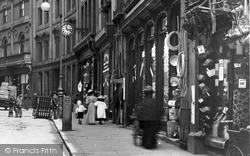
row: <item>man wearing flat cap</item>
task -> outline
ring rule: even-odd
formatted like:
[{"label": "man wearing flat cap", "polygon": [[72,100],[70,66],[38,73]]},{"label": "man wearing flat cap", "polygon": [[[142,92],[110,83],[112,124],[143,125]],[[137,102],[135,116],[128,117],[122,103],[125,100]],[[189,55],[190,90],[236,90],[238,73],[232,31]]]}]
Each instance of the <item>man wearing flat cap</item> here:
[{"label": "man wearing flat cap", "polygon": [[151,149],[156,148],[157,144],[156,135],[157,133],[160,129],[160,121],[163,111],[163,110],[159,104],[158,104],[156,99],[153,98],[153,95],[154,91],[152,87],[153,86],[146,86],[143,91],[144,95],[144,97],[140,103],[138,105],[138,111],[137,118],[140,122],[140,125],[143,130],[143,134],[142,145],[144,148]]}]

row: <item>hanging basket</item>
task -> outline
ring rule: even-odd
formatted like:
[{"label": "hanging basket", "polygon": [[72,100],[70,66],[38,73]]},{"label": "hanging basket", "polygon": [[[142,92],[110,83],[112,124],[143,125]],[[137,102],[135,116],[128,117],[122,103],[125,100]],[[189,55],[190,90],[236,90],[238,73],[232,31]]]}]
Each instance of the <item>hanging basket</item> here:
[{"label": "hanging basket", "polygon": [[[169,49],[173,51],[177,51],[179,48],[179,32],[177,31],[172,31],[167,37],[166,44]],[[175,46],[171,45],[170,40],[171,42],[171,38],[175,33],[178,37],[178,44]]]}]

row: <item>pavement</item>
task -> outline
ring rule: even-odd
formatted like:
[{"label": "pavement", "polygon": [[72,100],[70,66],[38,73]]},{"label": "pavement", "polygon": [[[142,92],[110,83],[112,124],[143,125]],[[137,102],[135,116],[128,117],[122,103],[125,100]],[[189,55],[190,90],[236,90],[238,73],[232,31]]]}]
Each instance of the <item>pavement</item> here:
[{"label": "pavement", "polygon": [[[103,125],[95,124],[97,125],[89,125],[84,122],[82,125],[78,125],[77,118],[76,120],[72,114],[72,131],[62,131],[62,119],[57,119],[53,121],[70,155],[71,156],[192,156],[194,155],[178,147],[163,140],[159,140],[159,143],[156,149],[150,150],[142,148],[144,147],[139,147],[134,145],[132,139],[132,132],[131,128],[129,128],[119,125],[114,124],[110,121],[106,121]],[[195,155],[198,156],[208,156],[204,154],[205,155]]]},{"label": "pavement", "polygon": [[[22,118],[8,117],[8,110],[3,110],[5,109],[0,108],[0,132],[1,136],[0,141],[0,154],[1,156],[5,156],[5,154],[11,156],[11,154],[4,153],[3,148],[8,147],[23,147],[20,145],[29,144],[30,148],[34,146],[39,148],[45,146],[43,145],[52,144],[50,145],[58,144],[63,145],[63,152],[62,156],[70,156],[70,155],[67,149],[64,145],[64,143],[61,137],[58,133],[57,129],[54,124],[51,120],[43,119],[34,119],[32,116],[32,109],[27,110],[23,109],[23,113]],[[46,154],[51,156],[54,154]],[[27,156],[32,154],[28,154],[25,156]]]}]

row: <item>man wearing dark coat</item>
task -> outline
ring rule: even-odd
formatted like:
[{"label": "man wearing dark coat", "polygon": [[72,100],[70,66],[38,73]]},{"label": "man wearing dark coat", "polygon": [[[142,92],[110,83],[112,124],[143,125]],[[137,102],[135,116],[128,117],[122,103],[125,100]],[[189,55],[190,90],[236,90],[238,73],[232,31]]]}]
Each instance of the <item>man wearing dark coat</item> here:
[{"label": "man wearing dark coat", "polygon": [[154,92],[151,86],[146,86],[144,90],[143,89],[144,95],[144,97],[138,106],[138,111],[137,118],[140,122],[140,125],[143,130],[143,134],[142,145],[143,147],[149,149],[156,148],[157,144],[157,141],[156,136],[158,132],[160,129],[160,121],[163,111],[162,107],[157,103],[157,100],[152,97],[152,96]]}]

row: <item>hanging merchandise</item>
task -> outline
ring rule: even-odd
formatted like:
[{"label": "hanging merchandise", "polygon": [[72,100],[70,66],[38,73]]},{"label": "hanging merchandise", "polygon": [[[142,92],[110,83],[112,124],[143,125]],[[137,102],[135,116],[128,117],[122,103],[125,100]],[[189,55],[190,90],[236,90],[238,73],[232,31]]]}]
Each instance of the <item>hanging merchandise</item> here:
[{"label": "hanging merchandise", "polygon": [[206,106],[201,108],[200,107],[200,111],[204,113],[205,114],[210,114],[211,110],[210,107]]},{"label": "hanging merchandise", "polygon": [[197,74],[197,79],[202,82],[206,81],[207,78],[205,74]]},{"label": "hanging merchandise", "polygon": [[177,62],[178,56],[176,55],[174,55],[170,57],[170,64],[173,66],[177,66]]},{"label": "hanging merchandise", "polygon": [[199,60],[202,60],[208,58],[213,53],[213,49],[214,48],[210,47],[208,49],[203,46],[205,45],[201,45],[193,48],[193,52]]},{"label": "hanging merchandise", "polygon": [[212,67],[210,66],[214,65],[214,61],[210,58],[208,58],[208,60],[207,58],[203,64],[203,66],[208,67]]},{"label": "hanging merchandise", "polygon": [[180,83],[178,78],[176,77],[172,77],[170,80],[171,86],[175,87],[179,85]]},{"label": "hanging merchandise", "polygon": [[210,69],[206,68],[206,72],[209,78],[210,77],[217,75],[216,74],[216,70],[214,69]]},{"label": "hanging merchandise", "polygon": [[183,77],[185,73],[185,69],[186,71],[185,66],[185,55],[183,51],[178,54],[177,65],[177,77]]},{"label": "hanging merchandise", "polygon": [[[173,51],[177,51],[179,48],[179,32],[177,31],[173,31],[167,36],[166,43],[167,47],[171,50]],[[171,45],[171,37],[175,34],[176,34],[178,38],[178,44],[175,46]]]},{"label": "hanging merchandise", "polygon": [[83,87],[81,80],[78,84],[78,92],[81,92],[82,91],[82,87]]},{"label": "hanging merchandise", "polygon": [[209,89],[204,83],[200,83],[202,84],[199,84],[199,87],[202,92],[203,95],[207,95],[210,96]]}]

